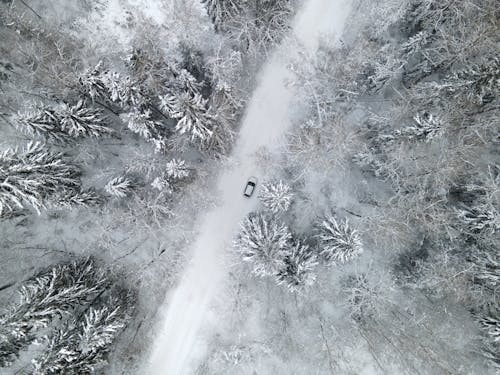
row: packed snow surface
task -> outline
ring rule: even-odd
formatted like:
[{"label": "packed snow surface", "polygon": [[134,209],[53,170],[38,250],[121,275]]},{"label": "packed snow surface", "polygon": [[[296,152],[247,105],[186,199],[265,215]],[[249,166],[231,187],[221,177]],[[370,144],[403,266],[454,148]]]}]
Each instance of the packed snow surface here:
[{"label": "packed snow surface", "polygon": [[[148,374],[160,374],[177,375],[194,373],[195,360],[203,354],[203,345],[198,334],[209,311],[210,303],[226,273],[224,267],[224,252],[229,246],[237,230],[240,221],[257,206],[256,192],[251,199],[243,198],[243,189],[249,177],[262,175],[262,165],[258,165],[254,153],[263,147],[272,148],[279,144],[279,139],[291,125],[288,116],[290,103],[295,89],[286,83],[292,78],[286,68],[287,60],[283,51],[288,46],[282,46],[281,52],[272,56],[262,70],[257,87],[248,106],[239,135],[239,139],[234,148],[230,169],[221,174],[217,183],[221,203],[218,207],[207,213],[201,221],[199,235],[190,250],[191,260],[175,290],[166,297],[156,338],[148,364]],[[321,34],[326,33],[339,36],[343,28],[348,12],[347,0],[309,0],[297,17],[294,24],[294,33],[299,42],[312,52],[317,46]]]}]

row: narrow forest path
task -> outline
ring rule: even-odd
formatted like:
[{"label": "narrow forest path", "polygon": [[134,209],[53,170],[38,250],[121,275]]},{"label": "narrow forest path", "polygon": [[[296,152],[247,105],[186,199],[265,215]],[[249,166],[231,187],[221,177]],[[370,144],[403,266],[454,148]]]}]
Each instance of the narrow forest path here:
[{"label": "narrow forest path", "polygon": [[[220,175],[217,184],[222,203],[216,208],[205,215],[200,222],[199,236],[194,243],[191,252],[191,260],[175,290],[167,295],[161,316],[162,321],[158,326],[159,330],[149,358],[147,374],[177,375],[194,373],[192,360],[199,355],[198,334],[208,310],[212,299],[226,272],[223,265],[224,253],[234,236],[240,221],[257,206],[257,199],[255,195],[250,199],[245,199],[241,193],[249,176],[260,177],[263,166],[257,165],[253,155],[262,147],[275,148],[280,138],[290,127],[290,122],[288,117],[289,105],[294,94],[293,89],[286,85],[287,79],[292,78],[286,67],[288,62],[284,55],[292,56],[287,49],[286,40],[278,51],[268,60],[259,77],[259,84],[253,95],[246,112],[236,145],[231,158],[234,162],[233,167]],[[340,37],[348,12],[347,0],[306,0],[304,7],[295,20],[293,30],[298,41],[313,52],[317,47],[319,36],[325,32],[331,32]]]}]

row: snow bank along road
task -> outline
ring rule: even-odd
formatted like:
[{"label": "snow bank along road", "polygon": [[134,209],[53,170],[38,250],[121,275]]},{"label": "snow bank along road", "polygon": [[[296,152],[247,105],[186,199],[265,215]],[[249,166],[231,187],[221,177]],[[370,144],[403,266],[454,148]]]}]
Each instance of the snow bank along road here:
[{"label": "snow bank along road", "polygon": [[[240,222],[257,204],[255,196],[248,200],[241,195],[248,176],[260,177],[259,167],[252,156],[260,147],[273,147],[289,127],[288,109],[294,90],[286,86],[286,80],[291,77],[286,68],[287,61],[280,52],[269,59],[260,76],[259,85],[254,93],[247,109],[232,157],[235,166],[221,175],[217,183],[221,197],[222,204],[207,214],[200,223],[200,233],[191,250],[192,261],[187,267],[176,289],[167,296],[156,341],[152,345],[152,352],[145,373],[159,375],[173,375],[194,374],[195,359],[203,354],[198,333],[209,308],[210,303],[224,274],[223,254],[232,240]],[[316,48],[321,34],[331,32],[338,37],[342,31],[348,12],[348,0],[306,0],[304,7],[294,22],[295,37],[307,48],[312,51]]]}]

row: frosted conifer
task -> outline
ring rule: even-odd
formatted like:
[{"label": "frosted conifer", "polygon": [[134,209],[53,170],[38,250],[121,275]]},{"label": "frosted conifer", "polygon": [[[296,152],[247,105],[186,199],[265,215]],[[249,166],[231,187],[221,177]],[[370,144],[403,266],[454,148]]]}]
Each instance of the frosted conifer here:
[{"label": "frosted conifer", "polygon": [[184,160],[174,159],[173,159],[167,163],[166,168],[166,175],[170,178],[176,179],[180,179],[188,177],[189,173],[189,170],[186,165]]},{"label": "frosted conifer", "polygon": [[498,343],[500,342],[500,309],[496,306],[492,305],[485,309],[484,314],[479,318],[479,322],[481,326],[489,336],[493,342]]},{"label": "frosted conifer", "polygon": [[130,112],[126,115],[128,128],[133,132],[139,135],[147,140],[151,139],[156,132],[155,130],[159,124],[151,118],[151,110],[146,110],[144,111],[136,111]]},{"label": "frosted conifer", "polygon": [[176,82],[179,90],[190,92],[192,95],[199,93],[202,87],[203,87],[203,83],[198,82],[194,76],[190,72],[185,69],[181,69],[176,78]]},{"label": "frosted conifer", "polygon": [[31,206],[39,213],[45,206],[46,201],[53,195],[62,190],[69,192],[80,192],[79,168],[65,160],[62,153],[51,151],[43,144],[39,142],[31,142],[23,149],[8,149],[0,154],[0,217],[13,211]]},{"label": "frosted conifer", "polygon": [[284,259],[285,268],[279,271],[276,277],[278,284],[284,284],[290,291],[295,292],[313,284],[316,278],[314,270],[318,263],[316,254],[306,245],[297,240],[290,248],[288,253]]},{"label": "frosted conifer", "polygon": [[110,128],[104,125],[106,119],[103,116],[102,111],[94,108],[86,107],[83,100],[79,100],[77,104],[73,105],[64,104],[59,112],[57,112],[57,116],[60,123],[61,130],[65,133],[74,138],[81,137],[99,137],[112,132]]},{"label": "frosted conifer", "polygon": [[129,179],[124,176],[118,176],[109,181],[105,186],[105,190],[108,194],[117,198],[123,198],[131,193],[134,186],[133,182]]},{"label": "frosted conifer", "polygon": [[56,317],[62,317],[66,315],[76,306],[101,292],[106,284],[106,279],[103,272],[96,267],[92,259],[89,258],[54,267],[48,271],[40,274],[24,283],[19,290],[21,300],[16,304],[11,305],[4,314],[0,316],[0,367],[9,365],[17,355],[19,351],[29,345],[35,339],[33,332],[48,325]]},{"label": "frosted conifer", "polygon": [[25,112],[19,112],[17,115],[13,116],[13,123],[17,130],[28,135],[42,137],[51,141],[62,142],[68,139],[68,134],[61,129],[60,121],[54,109],[50,108],[43,108],[41,107]]},{"label": "frosted conifer", "polygon": [[73,138],[88,137],[98,137],[112,133],[110,128],[105,125],[105,119],[101,111],[97,109],[86,107],[84,101],[80,100],[77,104],[73,105],[63,104],[60,108],[40,107],[33,110],[18,114],[13,118],[13,122],[17,129],[26,134],[33,136],[38,136],[50,141],[63,142]]},{"label": "frosted conifer", "polygon": [[289,208],[291,204],[293,196],[291,192],[291,188],[280,180],[276,183],[270,182],[262,185],[259,194],[259,198],[262,203],[267,209],[276,214],[286,212]]},{"label": "frosted conifer", "polygon": [[61,373],[84,374],[94,373],[103,365],[110,350],[110,346],[126,325],[129,319],[126,306],[120,306],[128,304],[128,301],[109,297],[102,306],[96,307],[91,306],[85,313],[82,322],[76,321],[71,322],[61,329],[56,329],[52,335],[46,336],[44,341],[48,345],[44,354],[32,361],[34,374],[57,374]]},{"label": "frosted conifer", "polygon": [[243,260],[251,262],[253,267],[253,273],[260,277],[269,276],[274,276],[286,267],[285,262],[285,258],[289,253],[291,234],[287,226],[273,218],[259,213],[252,213],[242,222],[240,232],[235,241],[235,246],[237,251],[242,254]]},{"label": "frosted conifer", "polygon": [[185,92],[178,95],[167,95],[160,97],[161,104],[161,108],[166,111],[169,117],[177,120],[176,130],[181,134],[189,134],[192,141],[197,140],[203,142],[211,138],[213,131],[214,121],[212,116],[208,113],[207,104],[207,100],[203,99],[201,95]]},{"label": "frosted conifer", "polygon": [[93,101],[100,98],[105,99],[108,97],[108,89],[107,89],[104,77],[105,72],[104,69],[104,65],[101,60],[94,68],[88,69],[79,77],[79,81],[85,93],[90,96]]},{"label": "frosted conifer", "polygon": [[414,118],[416,126],[409,126],[399,130],[396,130],[394,134],[399,138],[401,138],[412,141],[425,141],[427,142],[440,136],[442,132],[442,127],[440,119],[436,116],[432,114],[426,113],[421,114],[417,114]]},{"label": "frosted conifer", "polygon": [[170,195],[173,191],[172,186],[169,181],[168,179],[161,177],[156,177],[151,184],[153,188],[166,193]]},{"label": "frosted conifer", "polygon": [[478,233],[484,231],[489,232],[493,234],[500,229],[500,217],[498,213],[493,208],[483,207],[479,206],[479,207],[470,208],[466,207],[458,210],[458,216],[460,220],[464,223],[468,230],[474,233]]},{"label": "frosted conifer", "polygon": [[357,231],[350,227],[347,220],[342,221],[338,221],[331,215],[326,215],[317,225],[317,238],[319,242],[320,250],[320,254],[327,262],[336,262],[345,263],[359,255],[363,251],[361,240]]}]

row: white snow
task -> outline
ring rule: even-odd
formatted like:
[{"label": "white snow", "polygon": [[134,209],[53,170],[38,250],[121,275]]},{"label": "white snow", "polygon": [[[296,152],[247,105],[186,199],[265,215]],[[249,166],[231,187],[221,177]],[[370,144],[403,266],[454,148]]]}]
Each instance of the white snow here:
[{"label": "white snow", "polygon": [[[257,165],[253,154],[263,147],[275,148],[279,143],[279,139],[291,125],[288,116],[290,103],[294,94],[293,89],[285,83],[292,78],[286,67],[287,63],[283,51],[274,55],[264,67],[260,77],[260,83],[249,104],[232,158],[234,167],[222,173],[217,184],[223,203],[205,216],[199,223],[200,233],[191,250],[192,261],[187,267],[176,289],[167,296],[156,340],[152,345],[152,350],[146,373],[175,375],[195,373],[192,366],[196,366],[196,359],[202,356],[203,344],[199,332],[210,309],[210,303],[225,274],[224,261],[224,253],[230,244],[241,220],[257,206],[256,194],[250,199],[243,198],[243,190],[249,176],[261,176],[263,165]],[[349,9],[347,0],[309,0],[296,19],[294,30],[298,41],[312,51],[317,47],[319,36],[323,33],[332,33],[338,37],[343,28]],[[284,41],[283,50],[288,46]]]}]

